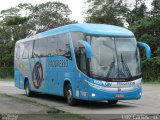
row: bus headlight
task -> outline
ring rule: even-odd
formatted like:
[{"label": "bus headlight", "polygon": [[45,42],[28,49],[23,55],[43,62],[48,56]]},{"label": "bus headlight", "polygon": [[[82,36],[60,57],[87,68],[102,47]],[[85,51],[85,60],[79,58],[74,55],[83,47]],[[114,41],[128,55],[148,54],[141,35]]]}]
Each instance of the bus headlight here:
[{"label": "bus headlight", "polygon": [[139,95],[141,96],[142,94],[140,91]]},{"label": "bus headlight", "polygon": [[94,97],[97,95],[94,93],[92,93],[91,96]]}]

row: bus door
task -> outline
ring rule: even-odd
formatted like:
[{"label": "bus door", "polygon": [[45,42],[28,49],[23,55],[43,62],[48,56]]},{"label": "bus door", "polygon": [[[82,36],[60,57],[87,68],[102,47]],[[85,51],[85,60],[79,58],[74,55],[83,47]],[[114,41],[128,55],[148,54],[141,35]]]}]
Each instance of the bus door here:
[{"label": "bus door", "polygon": [[83,47],[79,47],[79,61],[78,66],[81,72],[79,72],[79,97],[82,99],[88,100],[88,85],[86,80],[88,80],[86,78],[87,74],[86,76],[87,72],[86,57],[85,48]]}]

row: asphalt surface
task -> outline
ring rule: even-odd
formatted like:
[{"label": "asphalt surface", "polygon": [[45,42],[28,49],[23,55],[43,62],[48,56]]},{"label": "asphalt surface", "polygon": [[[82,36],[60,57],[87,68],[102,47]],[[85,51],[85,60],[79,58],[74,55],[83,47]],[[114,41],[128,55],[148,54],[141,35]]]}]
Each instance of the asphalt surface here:
[{"label": "asphalt surface", "polygon": [[[160,85],[152,84],[143,84],[143,89],[142,98],[139,100],[134,100],[120,101],[115,105],[109,105],[106,100],[106,102],[94,102],[79,101],[77,105],[77,106],[72,107],[67,105],[64,98],[56,96],[50,95],[45,95],[43,94],[35,96],[36,97],[29,98],[24,95],[24,90],[21,90],[15,87],[13,82],[6,82],[0,81],[0,93],[5,93],[18,97],[36,101],[39,103],[51,106],[63,111],[69,112],[70,113],[81,114],[93,119],[103,120],[105,119],[105,115],[109,114],[160,114]],[[0,108],[0,113],[2,112]],[[11,111],[8,112],[12,112],[12,110],[10,109]],[[2,102],[4,101],[0,101],[0,103]],[[110,116],[112,117],[114,115]],[[4,106],[4,108],[3,111],[5,108]]]},{"label": "asphalt surface", "polygon": [[23,101],[17,100],[19,99],[15,99],[8,97],[0,96],[0,113],[3,114],[9,113],[16,114],[25,114],[23,113],[28,114],[46,114],[46,111],[47,109],[43,107],[35,105],[36,104],[31,104],[30,102],[30,104]]}]

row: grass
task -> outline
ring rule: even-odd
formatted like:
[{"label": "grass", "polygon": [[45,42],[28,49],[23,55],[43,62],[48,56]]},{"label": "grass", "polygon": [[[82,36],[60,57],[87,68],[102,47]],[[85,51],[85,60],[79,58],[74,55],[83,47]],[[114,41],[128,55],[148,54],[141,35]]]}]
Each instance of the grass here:
[{"label": "grass", "polygon": [[0,93],[0,96],[5,97],[11,97],[11,96],[5,93]]},{"label": "grass", "polygon": [[156,80],[152,80],[148,81],[150,80],[145,81],[145,79],[143,80],[142,78],[142,83],[145,84],[160,84],[160,79]]},{"label": "grass", "polygon": [[5,78],[0,78],[0,81],[14,81],[14,78],[7,77]]},{"label": "grass", "polygon": [[3,117],[1,113],[0,115],[0,120],[2,120],[2,116]]},{"label": "grass", "polygon": [[141,82],[144,84],[155,84],[160,85],[160,82],[158,81],[153,81],[147,82],[149,81],[145,82]]},{"label": "grass", "polygon": [[[36,105],[36,106],[40,106],[46,108],[47,108],[47,114],[52,115],[57,118],[59,119],[66,120],[90,120],[90,119],[77,114],[74,114],[63,111],[47,105],[45,104],[40,103],[34,100],[27,99],[14,96],[6,94],[7,93],[0,93],[0,96],[5,97],[10,97],[15,100],[17,101],[30,103]],[[0,115],[0,120],[1,120],[1,113]]]}]

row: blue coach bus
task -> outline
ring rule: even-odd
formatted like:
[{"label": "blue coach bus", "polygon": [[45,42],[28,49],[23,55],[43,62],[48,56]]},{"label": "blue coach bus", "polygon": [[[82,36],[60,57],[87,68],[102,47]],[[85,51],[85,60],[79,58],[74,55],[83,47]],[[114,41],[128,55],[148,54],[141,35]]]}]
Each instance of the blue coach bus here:
[{"label": "blue coach bus", "polygon": [[25,89],[26,96],[32,96],[37,93],[44,93],[62,96],[66,98],[68,104],[73,105],[77,99],[83,100],[94,101],[102,101],[106,100],[110,104],[116,104],[120,100],[126,100],[139,99],[141,98],[142,86],[141,87],[142,76],[140,62],[140,55],[139,51],[138,46],[144,47],[146,51],[146,56],[148,60],[150,57],[150,47],[146,44],[141,42],[137,42],[133,33],[125,28],[120,27],[111,25],[99,24],[72,24],[60,27],[46,31],[25,39],[17,41],[15,47],[14,68],[15,82],[15,86],[21,89]]}]

